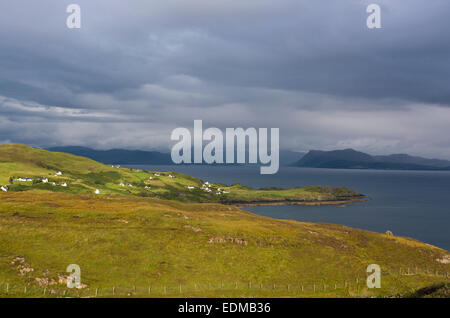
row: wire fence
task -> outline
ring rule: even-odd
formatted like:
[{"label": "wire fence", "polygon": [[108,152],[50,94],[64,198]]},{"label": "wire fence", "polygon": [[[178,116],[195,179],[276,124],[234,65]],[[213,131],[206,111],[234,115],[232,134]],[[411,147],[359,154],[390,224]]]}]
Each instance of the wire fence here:
[{"label": "wire fence", "polygon": [[[318,294],[334,294],[354,296],[367,289],[366,281],[367,277],[362,275],[350,280],[332,281],[306,281],[302,283],[283,284],[258,282],[226,281],[202,283],[176,284],[149,284],[145,287],[144,284],[130,286],[88,287],[79,289],[73,288],[68,288],[64,285],[39,286],[35,284],[23,285],[6,282],[0,283],[0,297],[84,297],[88,298],[103,297],[174,297],[186,295],[200,296],[217,294],[221,295],[241,293],[248,295],[274,295],[297,296]],[[449,273],[441,270],[415,268],[403,268],[382,272],[382,279],[388,275],[394,278],[404,280],[412,276],[431,276],[442,282],[449,282]]]}]

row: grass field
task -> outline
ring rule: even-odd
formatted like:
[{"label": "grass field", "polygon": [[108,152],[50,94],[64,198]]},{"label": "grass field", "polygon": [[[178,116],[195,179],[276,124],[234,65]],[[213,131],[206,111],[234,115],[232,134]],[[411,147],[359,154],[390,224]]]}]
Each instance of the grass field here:
[{"label": "grass field", "polygon": [[[19,189],[0,193],[0,297],[7,297],[181,297],[327,297],[412,296],[419,289],[448,282],[449,263],[447,251],[411,239],[355,229],[339,225],[280,220],[254,215],[236,206],[204,201],[193,195],[182,196],[182,200],[168,200],[162,195],[143,196],[133,189],[113,188],[118,180],[135,184],[158,183],[161,190],[175,182],[182,184],[169,191],[175,193],[191,184],[201,187],[202,181],[178,174],[172,179],[165,175],[147,180],[154,172],[109,167],[90,160],[69,155],[44,152],[23,146],[23,155],[21,146],[0,146],[1,177],[8,182],[10,176],[30,177],[45,174],[51,179],[66,178],[70,184],[67,188],[39,184],[29,185],[16,185]],[[83,288],[77,290],[65,288],[66,268],[70,264],[80,265]],[[366,267],[370,264],[381,265],[381,289],[368,289],[366,285]],[[292,191],[313,193],[351,191],[338,188],[313,187],[304,189],[288,190],[269,189],[256,191],[255,197],[260,198],[262,192]],[[229,188],[239,196],[255,190],[235,185]],[[100,188],[103,194],[97,196],[90,190]],[[59,177],[52,177],[58,170],[64,173]],[[14,149],[14,152],[4,151],[4,147]]]}]

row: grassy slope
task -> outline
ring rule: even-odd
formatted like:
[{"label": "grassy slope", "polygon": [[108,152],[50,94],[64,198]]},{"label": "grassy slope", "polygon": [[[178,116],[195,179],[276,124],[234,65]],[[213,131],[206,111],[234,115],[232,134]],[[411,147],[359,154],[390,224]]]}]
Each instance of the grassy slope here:
[{"label": "grassy slope", "polygon": [[[114,168],[89,159],[64,153],[58,153],[41,150],[22,145],[0,145],[0,184],[7,185],[11,176],[15,179],[19,177],[48,178],[50,183],[43,183],[17,182],[9,188],[13,192],[35,189],[73,193],[92,193],[98,188],[102,194],[122,194],[161,198],[189,202],[211,202],[232,203],[258,202],[265,201],[278,202],[288,200],[312,202],[345,201],[359,198],[359,194],[354,191],[340,187],[330,187],[322,186],[287,189],[272,189],[256,190],[239,185],[211,185],[212,192],[208,193],[201,189],[202,181],[187,175],[171,172],[163,172],[158,176],[154,176],[155,172],[137,169],[121,168]],[[53,181],[58,184],[68,183],[69,187],[52,186]],[[217,189],[228,191],[229,193],[217,195]],[[59,171],[63,171],[63,175],[58,177],[54,175]],[[120,182],[132,186],[120,187]],[[194,186],[194,189],[189,190],[187,186]],[[169,178],[171,173],[176,178]]]},{"label": "grassy slope", "polygon": [[[42,296],[45,281],[58,280],[58,275],[65,275],[66,266],[74,263],[81,266],[83,283],[89,287],[79,291],[81,295],[92,296],[97,288],[100,296],[111,296],[114,285],[116,296],[148,296],[148,286],[152,286],[151,296],[329,296],[386,296],[409,293],[416,289],[445,281],[444,277],[438,275],[449,271],[449,265],[439,262],[448,252],[411,239],[391,236],[329,224],[316,224],[266,218],[243,211],[236,207],[212,203],[190,203],[135,196],[80,194],[31,189],[30,191],[0,193],[0,296],[23,296],[25,285],[29,296]],[[42,158],[42,163],[64,171],[71,159],[79,174],[117,171],[89,160],[58,153],[59,158],[52,161]],[[365,268],[372,263],[380,264],[382,271],[382,289],[369,291],[365,286]],[[61,296],[65,292],[77,295],[73,290],[68,291],[63,284],[46,285],[46,290]],[[139,179],[142,172],[119,169],[123,177]],[[420,270],[418,275],[400,275],[400,270]],[[18,162],[28,169],[43,169],[34,163],[30,164]],[[187,177],[184,182],[198,182]],[[23,262],[13,261],[18,257],[24,258]],[[39,287],[36,278],[42,279]],[[73,177],[65,172],[63,177]],[[48,157],[54,154],[44,152]],[[28,272],[20,273],[26,267]],[[6,158],[3,153],[0,161]]]}]

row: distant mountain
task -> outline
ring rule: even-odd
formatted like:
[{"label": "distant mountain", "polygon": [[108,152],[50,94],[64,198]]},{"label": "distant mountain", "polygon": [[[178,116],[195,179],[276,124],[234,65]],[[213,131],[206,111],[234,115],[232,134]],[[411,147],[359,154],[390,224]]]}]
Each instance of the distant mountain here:
[{"label": "distant mountain", "polygon": [[71,146],[67,146],[65,147],[56,147],[48,148],[47,150],[55,152],[63,152],[85,157],[107,164],[141,164],[168,165],[172,164],[170,153],[165,153],[154,151],[128,150],[121,149],[101,150],[95,150],[87,147]]},{"label": "distant mountain", "polygon": [[279,156],[280,162],[280,166],[290,166],[294,164],[306,154],[305,152],[297,152],[286,150],[280,150]]},{"label": "distant mountain", "polygon": [[[154,151],[128,150],[121,149],[103,150],[95,150],[87,147],[73,146],[65,146],[61,147],[55,147],[49,148],[46,150],[57,152],[63,152],[85,157],[92,159],[96,161],[108,164],[140,164],[169,165],[173,164],[170,153],[166,153]],[[305,153],[282,150],[280,152],[280,165],[283,166],[292,165],[301,158],[302,158]]]},{"label": "distant mountain", "polygon": [[293,165],[303,167],[329,168],[354,169],[381,169],[404,170],[450,170],[450,161],[437,159],[429,159],[411,156],[404,154],[400,154],[384,156],[372,156],[368,154],[351,149],[346,149],[342,150],[326,151],[311,150]]},{"label": "distant mountain", "polygon": [[378,161],[397,163],[407,163],[421,165],[443,168],[450,167],[450,160],[434,159],[429,159],[421,157],[406,155],[408,154],[393,154],[386,156],[374,156],[372,157]]}]

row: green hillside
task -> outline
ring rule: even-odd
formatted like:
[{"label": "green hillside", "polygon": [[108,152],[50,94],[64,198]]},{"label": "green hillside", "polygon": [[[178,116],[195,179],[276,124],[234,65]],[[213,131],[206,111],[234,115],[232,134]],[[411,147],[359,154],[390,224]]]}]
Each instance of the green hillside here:
[{"label": "green hillside", "polygon": [[[186,202],[252,203],[265,202],[282,202],[287,201],[306,204],[331,203],[338,204],[363,199],[357,192],[345,188],[320,186],[288,189],[266,189],[256,190],[236,184],[230,186],[226,185],[210,184],[204,185],[204,181],[183,174],[172,172],[161,172],[108,166],[86,158],[64,153],[59,153],[42,150],[23,145],[0,145],[0,185],[8,185],[9,191],[16,192],[34,190],[45,190],[55,192],[78,193],[93,193],[98,189],[101,195],[117,194],[161,198]],[[30,178],[34,181],[17,181],[24,178]],[[48,179],[46,183],[42,182],[43,178]],[[60,176],[56,175],[60,171]]]},{"label": "green hillside", "polygon": [[[279,220],[260,216],[244,211],[234,205],[225,205],[217,202],[199,203],[211,195],[211,201],[219,195],[189,193],[188,185],[202,187],[202,181],[185,175],[175,174],[175,178],[170,178],[166,172],[155,178],[155,172],[109,167],[81,157],[39,150],[24,146],[0,146],[1,179],[8,185],[10,177],[46,177],[60,184],[63,179],[70,183],[67,188],[38,183],[10,185],[11,192],[0,191],[0,297],[60,297],[69,296],[92,297],[240,297],[327,297],[412,296],[429,286],[439,286],[448,281],[450,252],[411,239],[361,230],[338,225]],[[303,191],[309,200],[347,197],[351,190],[325,187],[311,187],[287,190],[269,189],[257,191],[236,185],[230,188],[241,201],[250,195],[253,202],[267,191],[271,195],[292,191],[298,197]],[[70,264],[78,264],[81,268],[82,289],[77,290],[65,287],[66,267]],[[381,289],[368,289],[366,285],[366,269],[369,264],[381,265]],[[149,185],[160,190],[153,195],[145,196],[140,193]],[[164,200],[164,193],[174,195],[180,192],[187,193],[176,200]],[[115,187],[118,181],[133,183],[133,187]],[[101,189],[101,195],[95,195],[91,189]],[[54,176],[60,170],[63,176]]]}]

